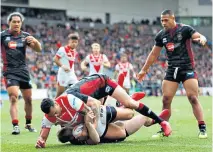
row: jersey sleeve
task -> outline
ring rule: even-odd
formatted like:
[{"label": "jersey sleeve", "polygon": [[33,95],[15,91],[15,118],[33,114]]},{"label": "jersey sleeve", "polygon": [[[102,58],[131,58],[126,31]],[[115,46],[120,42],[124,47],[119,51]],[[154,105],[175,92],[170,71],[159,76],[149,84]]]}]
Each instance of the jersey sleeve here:
[{"label": "jersey sleeve", "polygon": [[60,47],[57,52],[56,55],[56,57],[60,58],[64,56],[65,54],[64,47]]},{"label": "jersey sleeve", "polygon": [[103,55],[103,62],[108,62],[109,61],[106,55],[104,53]]},{"label": "jersey sleeve", "polygon": [[188,25],[185,25],[187,38],[191,38],[192,36],[196,31],[194,28]]},{"label": "jersey sleeve", "polygon": [[75,110],[78,112],[81,112],[83,110],[84,106],[84,102],[78,98],[73,95],[69,94],[67,96],[69,105]]},{"label": "jersey sleeve", "polygon": [[52,128],[50,127],[56,123],[56,119],[54,116],[53,119],[50,118],[45,114],[42,120],[42,128]]},{"label": "jersey sleeve", "polygon": [[88,63],[90,62],[90,56],[88,54],[85,59],[85,62]]},{"label": "jersey sleeve", "polygon": [[155,40],[155,46],[162,47],[163,47],[163,43],[161,37],[161,31],[156,35]]}]

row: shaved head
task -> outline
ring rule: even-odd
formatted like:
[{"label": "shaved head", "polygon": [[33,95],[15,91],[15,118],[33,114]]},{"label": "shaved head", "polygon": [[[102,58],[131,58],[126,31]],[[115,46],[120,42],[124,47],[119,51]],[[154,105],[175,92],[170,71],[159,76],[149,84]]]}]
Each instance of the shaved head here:
[{"label": "shaved head", "polygon": [[172,10],[164,10],[161,14],[161,15],[165,15],[174,16],[174,12],[173,14]]}]

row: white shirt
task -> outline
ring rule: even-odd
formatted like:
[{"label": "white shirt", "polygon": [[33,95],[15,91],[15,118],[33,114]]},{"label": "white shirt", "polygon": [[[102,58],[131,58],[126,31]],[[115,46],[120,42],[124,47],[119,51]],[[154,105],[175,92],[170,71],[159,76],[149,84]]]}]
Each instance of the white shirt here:
[{"label": "white shirt", "polygon": [[[68,46],[63,46],[65,47],[60,47],[56,54],[56,55],[59,59],[59,61],[63,64],[61,65],[65,65],[70,68],[70,72],[74,73],[74,62],[77,55],[77,52],[74,50],[70,50],[72,49]],[[60,66],[59,71],[61,71],[65,72],[65,71],[60,69],[62,69]]]},{"label": "white shirt", "polygon": [[119,74],[122,73],[124,73],[125,79],[130,79],[130,70],[133,70],[133,68],[132,64],[128,62],[124,63],[120,63],[122,62],[118,63],[115,67],[115,70],[119,72]]},{"label": "white shirt", "polygon": [[91,55],[87,55],[85,59],[86,62],[89,63],[89,68],[90,68],[89,72],[90,70],[89,75],[90,75],[98,73],[103,73],[104,69],[103,64],[101,63],[106,62],[108,62],[108,59],[106,55],[104,54],[100,54],[97,56],[92,55],[94,54],[89,54]]}]

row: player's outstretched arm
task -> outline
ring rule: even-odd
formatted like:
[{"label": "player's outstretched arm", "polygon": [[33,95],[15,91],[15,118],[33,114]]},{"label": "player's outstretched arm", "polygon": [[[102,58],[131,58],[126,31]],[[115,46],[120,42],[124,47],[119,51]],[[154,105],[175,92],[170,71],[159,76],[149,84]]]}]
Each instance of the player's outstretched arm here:
[{"label": "player's outstretched arm", "polygon": [[45,148],[45,144],[49,134],[50,130],[50,128],[42,128],[41,133],[40,131],[40,135],[36,143],[35,147],[38,148]]},{"label": "player's outstretched arm", "polygon": [[144,66],[143,66],[141,70],[138,74],[137,77],[138,81],[142,81],[144,78],[144,77],[147,73],[149,68],[157,59],[160,54],[162,47],[157,46],[155,45],[152,49],[152,50],[149,54]]},{"label": "player's outstretched arm", "polygon": [[41,52],[42,48],[40,42],[32,36],[28,36],[27,35],[26,40],[30,47],[31,48],[35,51],[37,52]]},{"label": "player's outstretched arm", "polygon": [[196,32],[191,36],[193,37],[191,37],[193,41],[197,41],[201,43],[203,45],[205,45],[207,41],[206,37],[199,33],[200,32]]}]

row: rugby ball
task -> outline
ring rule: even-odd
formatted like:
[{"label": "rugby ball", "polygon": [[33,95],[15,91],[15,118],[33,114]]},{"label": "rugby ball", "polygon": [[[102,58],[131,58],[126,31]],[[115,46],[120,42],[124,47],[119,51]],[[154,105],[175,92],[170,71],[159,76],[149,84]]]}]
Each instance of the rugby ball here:
[{"label": "rugby ball", "polygon": [[73,129],[72,133],[75,138],[76,138],[80,137],[83,131],[84,125],[85,124],[80,124],[76,126],[73,128]]}]

